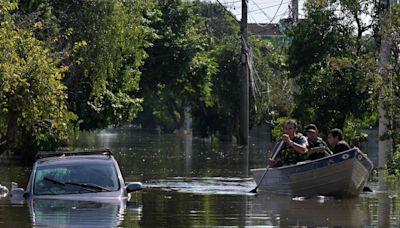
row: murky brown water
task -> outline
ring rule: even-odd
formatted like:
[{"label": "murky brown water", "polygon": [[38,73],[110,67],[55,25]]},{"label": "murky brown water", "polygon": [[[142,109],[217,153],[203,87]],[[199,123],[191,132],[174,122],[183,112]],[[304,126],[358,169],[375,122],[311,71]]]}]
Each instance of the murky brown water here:
[{"label": "murky brown water", "polygon": [[[249,172],[249,168],[264,167],[268,142],[262,139],[268,138],[264,135],[253,135],[249,148],[239,148],[230,144],[213,144],[197,139],[193,139],[190,135],[170,134],[158,134],[154,132],[125,128],[123,129],[114,129],[82,134],[77,146],[92,148],[110,148],[118,161],[126,181],[142,181],[146,189],[134,194],[129,202],[120,201],[106,202],[87,202],[54,200],[50,201],[40,200],[21,202],[12,202],[6,197],[0,198],[0,227],[117,227],[248,227],[289,227],[294,226],[317,227],[398,227],[400,214],[399,186],[389,184],[376,175],[368,184],[375,193],[365,193],[354,199],[340,200],[329,198],[318,198],[306,199],[261,193],[257,195],[248,193],[256,186]],[[15,181],[25,188],[31,168],[13,164],[9,165],[0,163],[0,184]]]}]

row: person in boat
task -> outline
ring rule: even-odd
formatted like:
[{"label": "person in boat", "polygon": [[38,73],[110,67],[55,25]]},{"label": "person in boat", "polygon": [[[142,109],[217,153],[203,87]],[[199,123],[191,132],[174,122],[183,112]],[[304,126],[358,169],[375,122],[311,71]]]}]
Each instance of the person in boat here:
[{"label": "person in boat", "polygon": [[328,134],[328,139],[327,139],[329,146],[330,146],[333,153],[334,154],[335,154],[351,149],[349,145],[343,138],[343,134],[341,130],[337,128],[333,128],[335,129],[331,129]]},{"label": "person in boat", "polygon": [[325,157],[326,156],[332,155],[332,153],[329,149],[327,144],[323,139],[319,137],[319,131],[316,125],[314,124],[310,124],[305,127],[305,131],[307,136],[308,148],[308,159],[313,160],[314,160]]},{"label": "person in boat", "polygon": [[295,164],[298,162],[304,161],[307,150],[307,140],[305,136],[298,132],[297,122],[293,119],[290,119],[285,122],[283,132],[281,139],[284,143],[280,151],[277,151],[278,154],[275,160],[270,159],[266,162],[272,167],[277,167],[287,165]]}]

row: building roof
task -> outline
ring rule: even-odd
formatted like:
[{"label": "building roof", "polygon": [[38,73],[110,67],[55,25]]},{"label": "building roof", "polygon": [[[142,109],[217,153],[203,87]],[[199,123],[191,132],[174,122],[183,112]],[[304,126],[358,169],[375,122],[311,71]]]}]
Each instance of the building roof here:
[{"label": "building roof", "polygon": [[281,31],[280,32],[279,24],[275,23],[249,23],[248,26],[248,30],[249,32],[262,37],[271,36],[278,36],[283,35]]}]

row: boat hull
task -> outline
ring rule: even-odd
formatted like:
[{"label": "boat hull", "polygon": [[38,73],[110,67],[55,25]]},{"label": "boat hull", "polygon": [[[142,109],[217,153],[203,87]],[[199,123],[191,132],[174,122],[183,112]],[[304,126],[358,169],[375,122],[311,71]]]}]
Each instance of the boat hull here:
[{"label": "boat hull", "polygon": [[355,148],[327,157],[316,160],[303,162],[299,164],[276,168],[272,168],[268,170],[264,178],[262,178],[267,169],[252,169],[251,171],[261,191],[266,191],[294,196],[299,196],[310,197],[318,195],[340,197],[348,197],[357,196],[362,190],[368,178],[369,174],[373,168],[373,165],[369,158],[357,148]]}]

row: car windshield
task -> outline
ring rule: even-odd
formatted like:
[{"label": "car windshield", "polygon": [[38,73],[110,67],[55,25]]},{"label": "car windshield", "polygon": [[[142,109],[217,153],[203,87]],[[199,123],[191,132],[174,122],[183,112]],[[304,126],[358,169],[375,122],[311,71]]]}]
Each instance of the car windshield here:
[{"label": "car windshield", "polygon": [[77,162],[39,166],[36,170],[34,182],[34,187],[33,191],[35,195],[50,195],[71,194],[75,194],[95,192],[105,192],[116,191],[120,188],[116,169],[112,161],[93,162],[89,161],[75,161]]}]

